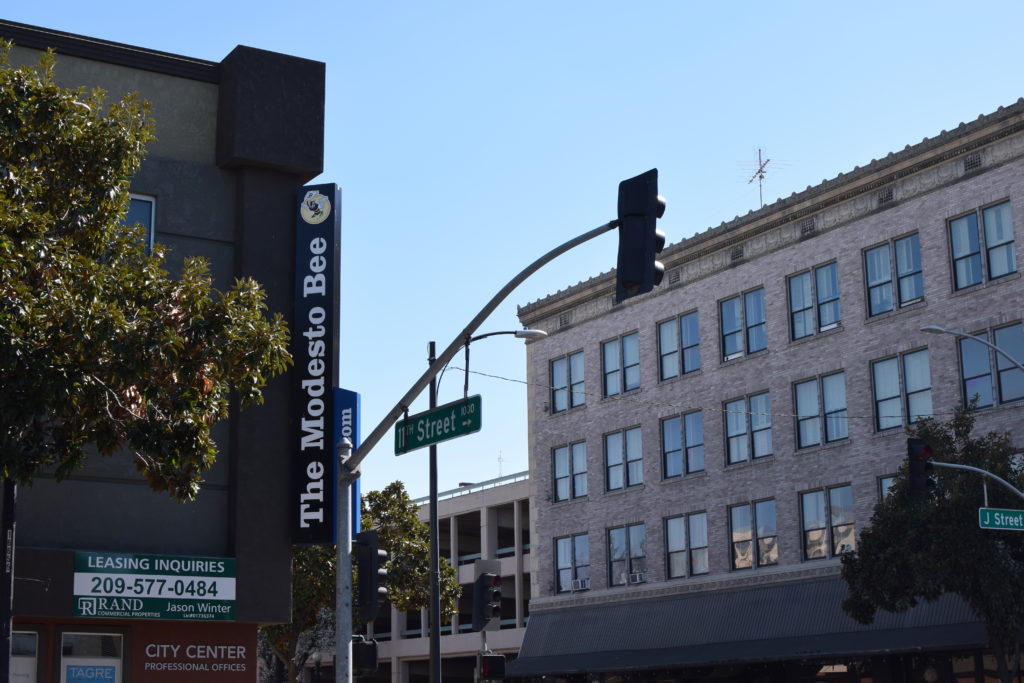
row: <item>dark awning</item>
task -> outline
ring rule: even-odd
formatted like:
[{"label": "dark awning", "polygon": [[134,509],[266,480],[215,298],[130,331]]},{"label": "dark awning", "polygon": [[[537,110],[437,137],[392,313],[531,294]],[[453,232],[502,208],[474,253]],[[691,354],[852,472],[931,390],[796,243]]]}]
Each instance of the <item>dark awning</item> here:
[{"label": "dark awning", "polygon": [[522,676],[669,668],[796,659],[841,658],[926,650],[982,647],[986,642],[984,625],[960,598],[950,595],[900,614],[878,613],[872,626],[859,625],[842,611],[841,604],[848,594],[846,584],[838,577],[708,592],[531,613],[518,660],[508,663],[508,676]]}]

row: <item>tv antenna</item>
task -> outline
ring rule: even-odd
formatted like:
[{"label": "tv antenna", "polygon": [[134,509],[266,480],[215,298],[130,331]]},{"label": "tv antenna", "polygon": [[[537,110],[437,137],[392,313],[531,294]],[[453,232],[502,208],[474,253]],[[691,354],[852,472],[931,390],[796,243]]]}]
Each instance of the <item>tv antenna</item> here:
[{"label": "tv antenna", "polygon": [[747,182],[750,184],[756,179],[758,181],[759,191],[759,197],[760,207],[764,208],[763,195],[763,182],[765,178],[767,166],[771,160],[762,158],[762,149],[758,148],[758,165],[757,169]]}]

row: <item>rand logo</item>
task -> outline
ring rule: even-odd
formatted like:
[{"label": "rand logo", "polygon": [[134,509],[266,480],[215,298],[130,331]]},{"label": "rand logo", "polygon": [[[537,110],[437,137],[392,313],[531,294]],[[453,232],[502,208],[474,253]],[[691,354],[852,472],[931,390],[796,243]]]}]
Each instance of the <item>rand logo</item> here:
[{"label": "rand logo", "polygon": [[82,616],[95,616],[97,613],[97,606],[98,602],[96,598],[88,597],[78,597],[78,604],[79,614]]}]

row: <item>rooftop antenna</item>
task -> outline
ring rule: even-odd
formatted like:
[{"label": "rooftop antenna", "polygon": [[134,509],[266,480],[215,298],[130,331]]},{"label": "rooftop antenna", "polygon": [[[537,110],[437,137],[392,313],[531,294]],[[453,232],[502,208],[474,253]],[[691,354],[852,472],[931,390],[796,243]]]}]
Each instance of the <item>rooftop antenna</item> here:
[{"label": "rooftop antenna", "polygon": [[502,467],[503,459],[501,450],[499,450],[499,454],[497,459],[498,465],[498,477],[500,478],[502,475]]},{"label": "rooftop antenna", "polygon": [[749,185],[756,179],[758,180],[759,190],[759,196],[760,206],[764,208],[763,195],[763,182],[765,178],[767,166],[771,159],[762,159],[762,149],[758,148],[758,168],[748,181]]}]

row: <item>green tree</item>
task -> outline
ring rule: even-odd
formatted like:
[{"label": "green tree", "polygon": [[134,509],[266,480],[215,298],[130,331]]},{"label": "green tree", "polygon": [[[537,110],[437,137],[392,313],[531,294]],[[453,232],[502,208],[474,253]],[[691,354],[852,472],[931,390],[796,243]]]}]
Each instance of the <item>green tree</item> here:
[{"label": "green tree", "polygon": [[[387,564],[390,603],[401,612],[427,608],[430,599],[429,525],[419,520],[417,505],[411,500],[401,481],[396,481],[379,491],[372,491],[364,495],[362,502],[362,525],[364,529],[378,529],[381,548],[389,552],[389,560]],[[449,623],[457,608],[457,602],[461,591],[456,572],[445,557],[441,557],[439,562],[441,609],[441,618],[444,623]]]},{"label": "green tree", "polygon": [[187,258],[177,280],[163,270],[163,249],[157,245],[150,253],[140,231],[122,226],[129,198],[129,185],[154,134],[148,106],[133,94],[107,106],[103,93],[61,88],[54,83],[54,56],[46,53],[38,66],[13,67],[8,60],[10,44],[0,44],[0,386],[0,475],[10,481],[28,483],[43,471],[63,479],[83,465],[91,444],[102,456],[130,450],[135,466],[151,487],[183,502],[195,498],[204,472],[213,465],[217,448],[210,435],[211,425],[227,416],[231,391],[237,391],[242,407],[262,401],[262,389],[269,378],[285,370],[289,362],[287,326],[279,314],[267,319],[263,289],[252,279],[240,279],[226,292],[215,291],[205,261]]},{"label": "green tree", "polygon": [[[1020,532],[986,530],[978,527],[978,508],[984,506],[982,475],[948,468],[935,468],[934,487],[925,501],[910,500],[906,463],[896,477],[889,495],[876,506],[870,525],[861,533],[857,550],[842,556],[842,575],[851,591],[842,608],[859,623],[871,623],[877,610],[899,613],[915,606],[920,600],[933,601],[945,592],[960,595],[985,624],[1001,679],[1007,683],[1013,679],[1007,657],[1017,658],[1024,628],[1024,539]],[[971,437],[974,418],[970,408],[959,408],[948,422],[926,419],[914,424],[907,432],[928,442],[935,461],[976,467],[992,473],[1021,489],[1024,475],[1008,434],[993,432],[981,437]],[[988,485],[991,507],[1021,508],[1021,499],[1000,485]]]},{"label": "green tree", "polygon": [[[377,529],[381,548],[390,553],[387,565],[388,602],[401,611],[427,608],[430,596],[429,573],[429,526],[418,519],[418,507],[411,499],[399,480],[378,491],[364,493],[361,506],[361,526],[364,530]],[[318,648],[333,647],[335,571],[335,546],[294,546],[293,552],[292,619],[290,623],[262,627],[261,632],[274,654],[287,667],[287,681],[297,681],[312,652]],[[455,570],[445,558],[440,559],[442,621],[449,623],[457,605],[460,589]],[[353,614],[353,631],[358,632],[363,626]],[[353,587],[357,587],[358,575],[353,576]]]},{"label": "green tree", "polygon": [[333,648],[333,612],[335,588],[335,547],[326,545],[316,546],[292,546],[292,618],[290,623],[261,626],[261,633],[276,658],[283,663],[286,670],[287,681],[298,681],[306,662],[317,648]]}]

